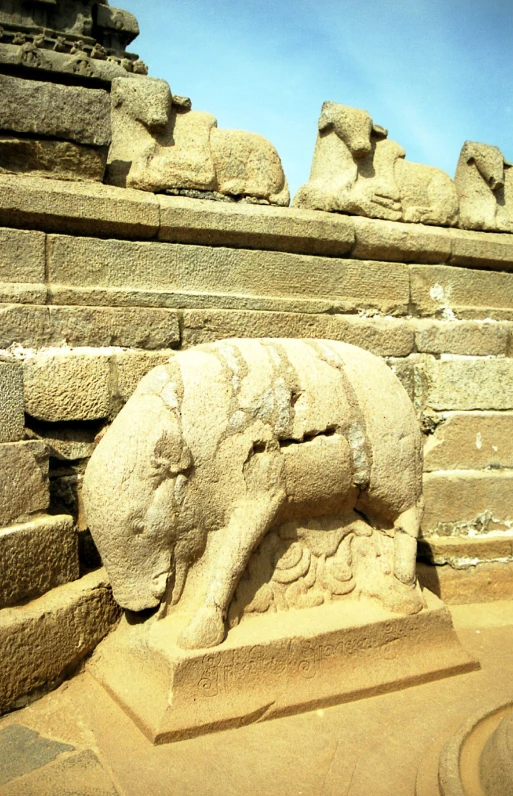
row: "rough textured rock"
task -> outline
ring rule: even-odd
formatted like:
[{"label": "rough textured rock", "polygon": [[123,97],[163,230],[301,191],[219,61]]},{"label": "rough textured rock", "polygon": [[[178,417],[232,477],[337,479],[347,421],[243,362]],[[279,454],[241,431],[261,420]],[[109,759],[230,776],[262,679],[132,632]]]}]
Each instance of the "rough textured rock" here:
[{"label": "rough textured rock", "polygon": [[89,183],[75,183],[27,176],[21,182],[17,176],[0,175],[0,218],[3,224],[53,231],[71,232],[79,234],[114,236],[142,239],[156,237],[159,225],[159,209],[157,199],[152,195],[134,191]]},{"label": "rough textured rock", "polygon": [[98,643],[114,625],[119,615],[119,610],[112,599],[111,593],[103,570],[87,575],[79,580],[59,587],[24,606],[4,609],[0,612],[0,646],[3,652],[0,661],[0,714],[27,704],[58,685]]},{"label": "rough textured rock", "polygon": [[502,562],[513,561],[513,532],[496,534],[492,532],[480,537],[457,537],[431,536],[419,542],[418,557],[438,566],[447,564],[458,569],[466,569],[476,565],[476,562],[497,561]]},{"label": "rough textured rock", "polygon": [[513,173],[511,167],[498,147],[476,142],[466,141],[462,148],[456,170],[455,181],[460,201],[460,226],[466,229],[513,232]]},{"label": "rough textured rock", "polygon": [[415,224],[407,226],[400,222],[369,219],[356,215],[352,220],[355,237],[355,244],[351,252],[352,256],[359,259],[369,259],[388,260],[398,262],[429,263],[444,263],[449,259],[452,248],[451,230]]},{"label": "rough textured rock", "polygon": [[34,439],[40,439],[46,446],[50,457],[61,460],[70,461],[85,459],[90,457],[95,447],[95,437],[103,429],[103,422],[89,422],[81,421],[77,423],[56,422],[50,423],[39,422],[30,417],[30,426],[26,431],[27,435]]},{"label": "rough textured rock", "polygon": [[18,519],[46,509],[49,503],[48,476],[48,453],[44,443],[36,441],[25,441],[0,444],[0,526],[6,525]]},{"label": "rough textured rock", "polygon": [[113,392],[118,409],[132,395],[142,377],[153,368],[168,361],[173,352],[168,350],[151,352],[138,351],[127,351],[114,354],[111,359],[113,375]]},{"label": "rough textured rock", "polygon": [[475,322],[418,320],[414,325],[415,331],[415,340],[417,351],[436,354],[449,354],[469,356],[504,356],[508,354],[513,324],[490,322]]},{"label": "rough textured rock", "polygon": [[453,228],[449,231],[451,238],[451,255],[450,260],[451,264],[490,269],[491,271],[500,270],[513,271],[513,235],[505,233],[482,233]]},{"label": "rough textured rock", "polygon": [[473,535],[499,531],[510,531],[513,526],[513,470],[489,471],[465,471],[433,472],[424,474],[425,513],[422,523],[422,533],[427,536],[434,534],[440,536]]},{"label": "rough textured rock", "polygon": [[256,249],[341,256],[351,251],[354,241],[353,219],[310,211],[286,209],[272,206],[210,202],[200,201],[183,197],[159,196],[160,212],[159,239],[164,241],[211,245],[220,245]]},{"label": "rough textured rock", "polygon": [[432,435],[428,437],[424,450],[424,471],[449,470],[495,469],[513,468],[513,412],[456,412],[440,417],[441,421]]},{"label": "rough textured rock", "polygon": [[0,529],[0,566],[2,573],[2,579],[0,583],[0,609],[36,598],[56,587],[77,579],[79,575],[79,566],[77,538],[72,518],[66,515],[44,515],[30,520],[22,524],[14,524],[7,528]]},{"label": "rough textured rock", "polygon": [[368,112],[331,102],[324,102],[318,124],[318,133],[309,182],[300,188],[294,200],[294,206],[322,210],[343,212],[392,221],[404,221],[445,226],[455,225],[458,217],[458,199],[455,186],[447,174],[438,169],[406,161],[404,149],[398,144],[387,139],[387,131],[379,125],[375,125]]},{"label": "rough textured rock", "polygon": [[[511,563],[491,562],[478,563],[465,569],[455,569],[449,565],[435,566],[419,562],[417,566],[417,572],[420,583],[448,604],[460,604],[483,603],[513,599],[513,567]],[[472,557],[472,547],[469,553]]]},{"label": "rough textured rock", "polygon": [[431,408],[437,410],[513,410],[513,359],[461,358],[452,359],[431,360],[426,367],[428,383],[425,403]]},{"label": "rough textured rock", "polygon": [[41,283],[45,281],[45,235],[40,232],[0,228],[0,282]]},{"label": "rough textured rock", "polygon": [[4,136],[0,136],[0,173],[29,174],[36,176],[76,181],[87,180],[102,182],[107,160],[107,148],[84,146],[65,141],[57,141],[41,139],[26,139]]},{"label": "rough textured rock", "polygon": [[0,361],[0,443],[14,442],[23,438],[25,421],[24,412],[23,379],[23,369],[19,362]]},{"label": "rough textured rock", "polygon": [[255,134],[236,131],[217,131],[215,117],[206,112],[194,111],[174,105],[170,89],[166,81],[150,78],[135,81],[127,78],[118,78],[112,84],[112,145],[109,152],[108,183],[155,192],[163,192],[167,189],[189,189],[218,192],[229,195],[250,196],[281,205],[289,205],[289,195],[280,159],[274,147],[265,139]]},{"label": "rough textured rock", "polygon": [[186,310],[183,314],[183,332],[182,345],[186,347],[230,337],[274,337],[319,338],[338,340],[356,345],[382,356],[407,356],[413,350],[413,331],[407,322],[402,320],[375,318],[363,319],[357,316],[347,316],[269,312],[260,312],[221,310]]},{"label": "rough textured rock", "polygon": [[[335,595],[345,595],[357,585],[351,569],[351,534],[374,538],[361,546],[383,551],[383,572],[362,574],[360,588],[399,612],[417,612],[423,603],[415,588],[414,562],[420,517],[421,471],[420,434],[412,407],[402,387],[383,361],[360,349],[334,341],[266,340],[230,340],[174,354],[167,365],[150,372],[99,443],[86,470],[83,493],[87,519],[121,605],[134,611],[156,606],[166,595],[171,555],[174,562],[173,592],[164,599],[193,616],[179,643],[185,647],[216,646],[225,635],[224,619],[234,591],[260,542],[272,545],[268,552],[281,573],[277,580],[288,585],[294,606],[318,604],[318,595],[307,593],[311,585]],[[310,571],[308,587],[302,579],[310,569],[312,553],[330,561]],[[387,529],[384,534],[361,521],[355,507]],[[288,530],[282,540],[269,530],[285,523]]]},{"label": "rough textured rock", "polygon": [[110,102],[109,95],[105,90],[62,85],[23,79],[6,75],[0,75],[0,130],[18,133],[27,133],[98,146],[108,146],[111,140],[110,125]]},{"label": "rough textured rock", "polygon": [[[277,252],[259,252],[250,250],[145,242],[137,243],[50,235],[48,249],[49,281],[58,287],[89,288],[92,294],[106,288],[125,291],[129,288],[148,292],[157,290],[163,295],[157,299],[162,302],[166,291],[174,296],[174,306],[197,306],[202,294],[214,294],[211,300],[216,301],[220,293],[233,296],[231,306],[242,306],[246,300],[261,297],[267,299],[284,298],[327,301],[326,309],[336,308],[340,311],[377,310],[386,314],[405,313],[409,300],[408,266],[403,264],[316,257]],[[191,293],[189,303],[176,304],[176,292]],[[60,300],[66,300],[61,291]],[[274,307],[259,305],[263,309]]]},{"label": "rough textured rock", "polygon": [[417,315],[437,317],[444,320],[463,319],[480,319],[513,320],[513,274],[500,271],[490,272],[441,265],[437,266],[410,265],[412,308]]},{"label": "rough textured rock", "polygon": [[7,348],[14,343],[30,348],[45,346],[116,346],[146,349],[166,349],[177,344],[180,338],[178,315],[174,310],[128,307],[77,307],[0,305],[0,348]]},{"label": "rough textured rock", "polygon": [[52,422],[72,420],[92,420],[110,416],[111,401],[110,353],[74,350],[56,354],[54,351],[42,352],[26,360],[23,367],[24,379],[25,407],[27,414],[39,419]]},{"label": "rough textured rock", "polygon": [[266,200],[275,205],[288,206],[290,197],[280,158],[272,144],[260,135],[236,130],[226,130],[214,128],[209,135],[216,178],[216,189],[223,194],[239,196],[250,196]]}]

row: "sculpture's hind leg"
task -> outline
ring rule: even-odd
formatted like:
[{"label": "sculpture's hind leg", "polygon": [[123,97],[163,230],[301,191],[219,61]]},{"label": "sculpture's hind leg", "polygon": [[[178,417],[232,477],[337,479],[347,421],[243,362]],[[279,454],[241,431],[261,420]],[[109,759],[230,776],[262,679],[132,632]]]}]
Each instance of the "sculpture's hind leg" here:
[{"label": "sculpture's hind leg", "polygon": [[394,524],[393,585],[383,599],[385,606],[394,612],[408,614],[418,613],[424,606],[424,601],[416,579],[416,564],[417,542],[423,510],[423,504],[419,503],[401,514]]}]

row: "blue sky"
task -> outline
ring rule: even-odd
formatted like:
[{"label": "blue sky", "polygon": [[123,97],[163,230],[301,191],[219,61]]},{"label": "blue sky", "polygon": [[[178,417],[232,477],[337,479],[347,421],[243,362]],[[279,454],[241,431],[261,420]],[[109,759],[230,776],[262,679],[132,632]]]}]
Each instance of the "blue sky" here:
[{"label": "blue sky", "polygon": [[498,145],[508,159],[513,160],[513,0],[118,0],[115,4],[137,15],[142,33],[130,48],[149,64],[151,76],[167,79],[174,93],[190,96],[195,109],[209,111],[217,117],[219,127],[250,130],[268,137],[280,154],[292,193],[308,179],[321,103],[326,99],[369,110],[375,122],[389,129],[389,136],[405,147],[408,159],[444,168],[453,177],[461,145],[467,139]]}]

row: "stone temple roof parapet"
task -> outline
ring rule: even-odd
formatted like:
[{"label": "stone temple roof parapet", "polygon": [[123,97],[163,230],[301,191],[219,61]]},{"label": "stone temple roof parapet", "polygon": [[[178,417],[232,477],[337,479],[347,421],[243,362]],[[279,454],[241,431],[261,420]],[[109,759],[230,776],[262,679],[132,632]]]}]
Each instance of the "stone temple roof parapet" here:
[{"label": "stone temple roof parapet", "polygon": [[65,73],[109,82],[116,76],[128,73],[147,74],[147,68],[136,54],[125,51],[139,33],[138,21],[131,13],[110,6],[106,0],[4,0],[0,13],[0,71],[4,65],[9,70],[19,68],[58,73]]}]

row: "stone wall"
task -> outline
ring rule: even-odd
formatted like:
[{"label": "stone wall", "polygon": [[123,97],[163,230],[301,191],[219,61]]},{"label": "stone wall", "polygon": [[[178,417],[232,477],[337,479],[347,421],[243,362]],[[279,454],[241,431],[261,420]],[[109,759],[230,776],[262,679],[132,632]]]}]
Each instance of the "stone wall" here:
[{"label": "stone wall", "polygon": [[[421,579],[448,601],[500,599],[513,595],[513,273],[513,235],[467,231],[268,206],[219,203],[104,186],[0,175],[0,337],[4,424],[4,462],[15,456],[28,469],[23,488],[31,490],[30,512],[57,511],[74,515],[81,543],[82,567],[94,565],[94,556],[80,509],[80,482],[96,437],[128,398],[140,377],[178,348],[232,336],[323,337],[350,342],[385,357],[410,394],[425,434],[425,514],[419,551]],[[16,519],[17,488],[9,478],[13,507],[7,521]],[[73,530],[61,523],[72,544]],[[22,410],[27,414],[24,435]]]}]

